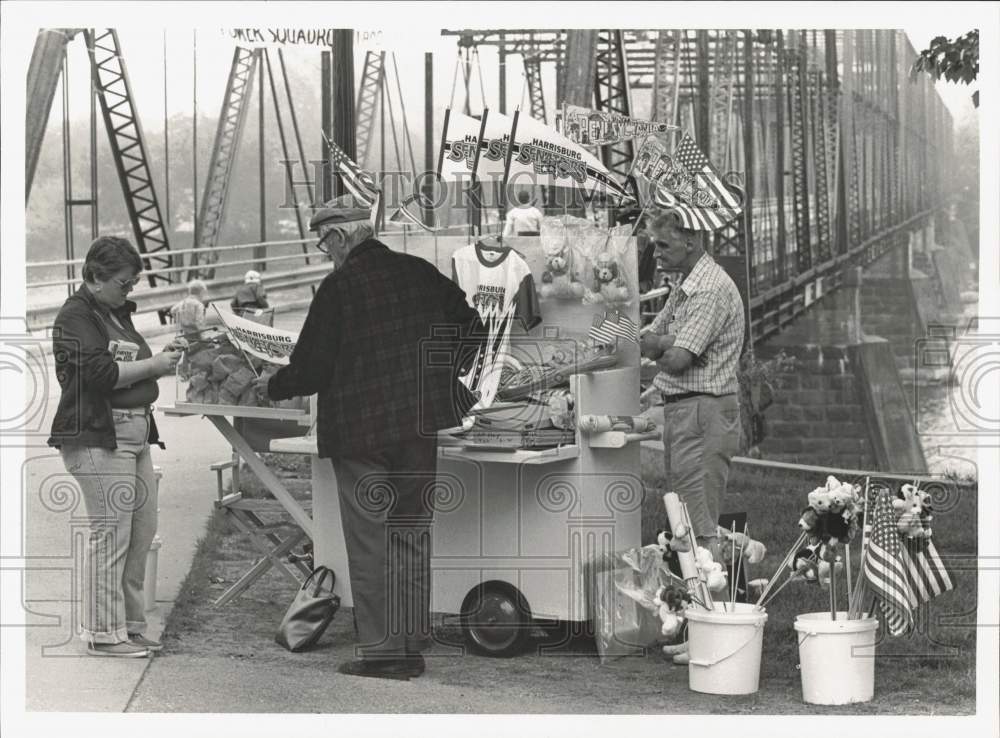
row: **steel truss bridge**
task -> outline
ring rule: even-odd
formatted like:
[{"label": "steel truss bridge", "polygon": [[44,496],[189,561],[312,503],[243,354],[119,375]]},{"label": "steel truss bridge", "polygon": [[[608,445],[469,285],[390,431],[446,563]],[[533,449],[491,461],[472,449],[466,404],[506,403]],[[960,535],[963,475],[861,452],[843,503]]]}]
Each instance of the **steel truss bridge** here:
[{"label": "steel truss bridge", "polygon": [[[823,294],[837,288],[845,266],[864,266],[907,240],[907,232],[922,225],[946,205],[953,158],[953,121],[926,74],[911,83],[908,73],[917,55],[903,32],[892,30],[537,30],[444,30],[458,39],[459,46],[497,46],[502,60],[518,54],[530,65],[556,65],[557,100],[632,115],[634,92],[649,90],[648,115],[690,131],[720,171],[742,173],[747,199],[744,218],[716,236],[716,253],[745,256],[754,339],[774,334],[804,309],[821,282]],[[628,172],[631,150],[604,148],[604,163],[623,177]]]},{"label": "steel truss bridge", "polygon": [[[496,45],[503,63],[522,56],[531,116],[552,122],[542,87],[543,68],[556,65],[556,107],[565,102],[633,115],[637,95],[649,95],[641,113],[688,129],[720,170],[741,175],[747,198],[744,217],[714,237],[716,254],[744,257],[753,336],[757,341],[780,330],[811,303],[807,296],[836,289],[846,266],[863,266],[907,241],[909,231],[922,226],[946,206],[953,166],[953,121],[926,74],[910,83],[908,72],[917,55],[903,32],[891,30],[563,30],[443,30],[456,39],[460,51]],[[106,129],[138,246],[146,258],[152,285],[159,270],[165,282],[183,269],[174,262],[150,170],[144,137],[132,100],[131,86],[114,29],[45,29],[39,34],[28,72],[26,201],[59,77],[66,74],[66,44],[79,34],[88,47],[94,96]],[[304,150],[280,50],[273,68],[268,52],[235,49],[199,210],[197,247],[208,251],[217,247],[232,171],[255,76],[263,103],[265,81],[276,112],[286,160]],[[350,63],[338,70],[351,90],[336,88],[324,103],[324,117],[333,106],[340,121],[357,121],[342,147],[366,154],[376,131],[376,106],[393,116],[386,56],[369,53],[356,85]],[[631,142],[601,151],[606,166],[624,177],[634,154]],[[397,162],[414,159],[404,109],[402,154],[392,128]],[[96,230],[96,196],[89,199],[66,197],[67,220],[74,206],[89,206]],[[424,141],[438,141],[428,113]],[[333,49],[332,59],[351,59],[350,49]],[[387,150],[383,117],[381,151]]]}]

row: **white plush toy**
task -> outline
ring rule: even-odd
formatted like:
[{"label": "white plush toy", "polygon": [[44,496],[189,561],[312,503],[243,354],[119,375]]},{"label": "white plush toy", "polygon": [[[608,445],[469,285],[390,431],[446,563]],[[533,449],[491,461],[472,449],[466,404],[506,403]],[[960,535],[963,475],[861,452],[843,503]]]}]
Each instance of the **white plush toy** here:
[{"label": "white plush toy", "polygon": [[727,579],[726,574],[721,563],[715,561],[711,553],[708,549],[699,546],[696,551],[696,564],[705,577],[706,582],[710,591],[720,591],[726,589]]}]

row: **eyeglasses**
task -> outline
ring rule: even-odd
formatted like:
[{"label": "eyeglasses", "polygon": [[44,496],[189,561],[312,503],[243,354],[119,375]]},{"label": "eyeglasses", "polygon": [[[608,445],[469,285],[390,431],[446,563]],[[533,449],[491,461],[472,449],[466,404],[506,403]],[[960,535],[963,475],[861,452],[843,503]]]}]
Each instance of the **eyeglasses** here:
[{"label": "eyeglasses", "polygon": [[316,247],[321,253],[328,254],[330,253],[330,248],[328,242],[330,241],[330,237],[337,233],[336,229],[331,229],[324,233],[320,238],[316,245]]},{"label": "eyeglasses", "polygon": [[111,278],[119,287],[122,291],[130,291],[136,287],[142,279],[138,276],[130,280],[122,280],[116,277]]}]

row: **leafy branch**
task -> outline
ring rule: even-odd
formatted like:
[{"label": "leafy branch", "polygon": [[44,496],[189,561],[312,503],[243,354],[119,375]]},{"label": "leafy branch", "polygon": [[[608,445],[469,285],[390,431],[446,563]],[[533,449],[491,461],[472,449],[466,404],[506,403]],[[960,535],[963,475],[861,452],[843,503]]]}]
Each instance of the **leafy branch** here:
[{"label": "leafy branch", "polygon": [[[932,39],[928,48],[920,52],[910,70],[910,80],[915,82],[921,73],[926,73],[936,80],[943,78],[949,82],[969,84],[977,79],[979,71],[979,30],[975,29],[952,40],[940,35]],[[978,108],[978,90],[972,95],[974,105]]]}]

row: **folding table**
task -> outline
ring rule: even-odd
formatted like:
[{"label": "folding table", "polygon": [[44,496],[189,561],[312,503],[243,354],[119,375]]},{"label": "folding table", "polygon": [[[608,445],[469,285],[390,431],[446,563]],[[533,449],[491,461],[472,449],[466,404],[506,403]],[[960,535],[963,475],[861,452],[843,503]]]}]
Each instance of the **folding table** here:
[{"label": "folding table", "polygon": [[[300,580],[286,562],[293,547],[313,538],[313,523],[310,504],[304,505],[294,498],[278,477],[266,464],[254,446],[259,446],[238,429],[239,421],[250,422],[255,420],[292,421],[291,433],[301,429],[301,434],[305,434],[312,422],[312,415],[304,410],[187,403],[178,401],[171,408],[161,408],[166,415],[177,416],[203,415],[222,434],[233,449],[233,459],[213,464],[211,468],[217,475],[217,496],[216,507],[227,511],[235,525],[249,536],[252,543],[261,552],[261,558],[216,601],[215,605],[223,605],[243,592],[273,566],[298,584]],[[276,500],[244,499],[238,488],[238,471],[241,458]],[[234,485],[230,494],[224,494],[222,475],[228,468],[233,471]],[[288,514],[293,520],[269,523],[261,515],[276,513]],[[308,568],[303,561],[292,561],[291,565],[304,575],[308,574]],[[279,529],[287,529],[284,537],[278,536]]]}]

